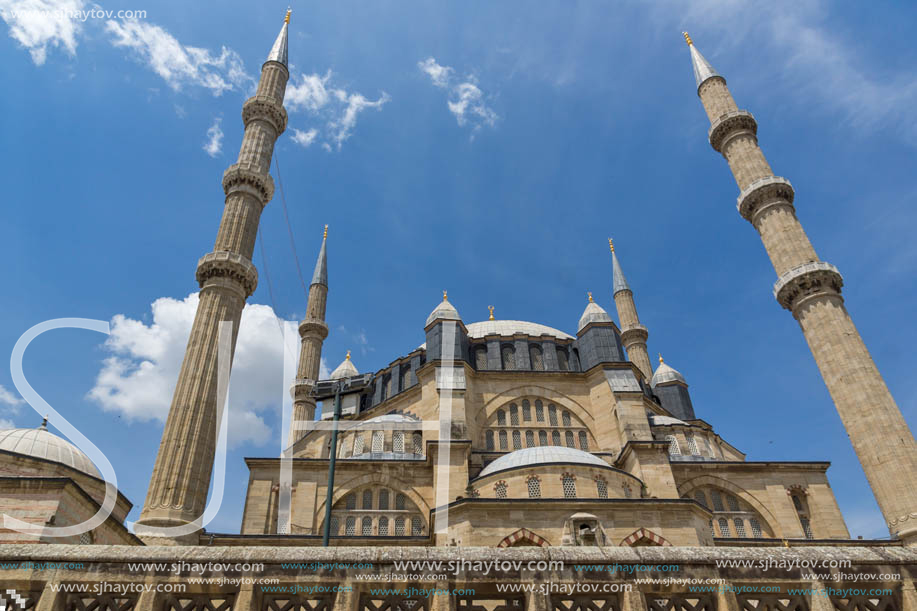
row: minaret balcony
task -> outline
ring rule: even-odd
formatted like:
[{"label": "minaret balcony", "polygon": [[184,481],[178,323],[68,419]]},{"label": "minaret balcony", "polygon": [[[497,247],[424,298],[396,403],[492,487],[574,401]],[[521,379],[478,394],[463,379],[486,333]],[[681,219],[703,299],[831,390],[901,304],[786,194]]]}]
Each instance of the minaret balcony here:
[{"label": "minaret balcony", "polygon": [[721,115],[712,125],[708,132],[708,136],[711,146],[718,152],[722,153],[725,144],[727,140],[741,134],[746,133],[756,136],[757,128],[757,124],[753,115],[749,112],[745,110],[736,110]]},{"label": "minaret balcony", "polygon": [[252,262],[242,255],[226,251],[217,251],[206,254],[199,259],[196,275],[197,280],[202,288],[207,281],[213,278],[223,278],[233,280],[241,286],[247,297],[251,295],[257,287],[258,277],[257,271]]},{"label": "minaret balcony", "polygon": [[240,164],[232,164],[224,173],[222,183],[225,193],[228,197],[231,193],[240,192],[245,193],[257,198],[264,207],[272,199],[274,188],[273,180],[269,175],[251,169]]},{"label": "minaret balcony", "polygon": [[782,275],[774,285],[773,294],[780,305],[791,311],[805,298],[821,294],[830,294],[839,295],[843,285],[843,278],[835,266],[825,262],[818,261],[803,264],[789,270]]},{"label": "minaret balcony", "polygon": [[737,199],[737,208],[742,217],[754,224],[755,218],[759,213],[773,205],[785,205],[791,207],[794,200],[795,192],[790,182],[784,178],[776,176],[771,176],[754,181],[740,193]]},{"label": "minaret balcony", "polygon": [[287,125],[288,117],[287,112],[281,103],[269,96],[257,95],[248,99],[243,105],[242,114],[244,124],[247,128],[252,121],[261,120],[268,122],[275,131],[278,136],[284,131]]}]

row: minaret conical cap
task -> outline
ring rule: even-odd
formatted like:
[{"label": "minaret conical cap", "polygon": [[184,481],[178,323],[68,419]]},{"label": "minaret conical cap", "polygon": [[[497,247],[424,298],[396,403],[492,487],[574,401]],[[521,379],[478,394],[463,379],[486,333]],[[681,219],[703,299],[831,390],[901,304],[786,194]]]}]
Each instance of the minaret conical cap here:
[{"label": "minaret conical cap", "polygon": [[624,275],[619,262],[615,253],[614,246],[612,241],[609,237],[609,244],[613,261],[613,296],[624,290],[630,290],[629,286]]},{"label": "minaret conical cap", "polygon": [[326,249],[327,237],[327,226],[326,224],[323,240],[315,267],[311,285],[318,284],[322,285],[327,288],[328,284],[327,261],[327,253]]},{"label": "minaret conical cap", "polygon": [[687,32],[682,32],[689,47],[695,78],[698,89],[702,83],[711,78],[716,77],[722,78],[697,49]]},{"label": "minaret conical cap", "polygon": [[350,351],[348,351],[344,361],[330,374],[330,379],[337,380],[359,375],[359,373],[352,361]]},{"label": "minaret conical cap", "polygon": [[287,66],[288,64],[288,27],[291,10],[288,9],[284,22],[266,61],[275,61]]}]

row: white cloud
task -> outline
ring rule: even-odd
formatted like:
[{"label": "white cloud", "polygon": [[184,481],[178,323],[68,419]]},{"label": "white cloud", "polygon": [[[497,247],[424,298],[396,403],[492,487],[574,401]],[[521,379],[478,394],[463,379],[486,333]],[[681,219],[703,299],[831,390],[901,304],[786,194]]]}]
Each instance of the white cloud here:
[{"label": "white cloud", "polygon": [[449,92],[449,98],[446,103],[449,110],[455,117],[459,126],[472,125],[472,137],[483,126],[494,127],[498,118],[496,112],[485,104],[484,94],[477,84],[477,80],[473,75],[469,75],[462,79],[454,77],[454,71],[451,67],[438,64],[432,56],[418,63],[419,69],[429,76],[433,85]]},{"label": "white cloud", "polygon": [[292,138],[294,142],[304,147],[310,146],[315,140],[318,134],[318,130],[314,128],[304,131],[294,128]]},{"label": "white cloud", "polygon": [[0,429],[7,429],[16,428],[15,423],[10,420],[6,419],[0,419]]},{"label": "white cloud", "polygon": [[77,39],[82,27],[81,20],[69,18],[69,14],[83,10],[84,4],[82,0],[0,0],[0,15],[10,28],[9,35],[28,51],[36,65],[42,65],[46,61],[48,49],[61,47],[71,56],[76,54]]},{"label": "white cloud", "polygon": [[207,131],[207,139],[202,148],[208,155],[214,158],[218,156],[222,151],[222,143],[224,134],[221,128],[221,117],[216,117],[212,126]]},{"label": "white cloud", "polygon": [[0,405],[15,407],[25,403],[24,399],[17,396],[1,384],[0,387]]},{"label": "white cloud", "polygon": [[179,91],[183,86],[194,85],[208,88],[216,97],[229,90],[240,90],[254,81],[246,72],[240,56],[233,50],[223,47],[217,56],[208,50],[184,45],[163,28],[147,22],[127,20],[121,21],[108,20],[105,25],[106,30],[113,35],[112,45],[130,49],[174,90]]},{"label": "white cloud", "polygon": [[[194,293],[182,300],[164,297],[152,303],[152,322],[148,324],[120,315],[114,317],[111,324],[111,335],[104,346],[112,354],[104,360],[95,385],[87,395],[105,410],[120,413],[130,420],[143,421],[155,420],[164,421],[167,415],[198,303],[198,294]],[[249,303],[244,307],[233,363],[230,387],[229,443],[234,447],[245,441],[260,445],[277,438],[260,414],[266,410],[278,409],[293,380],[283,380],[283,350],[280,326],[270,306]]]},{"label": "white cloud", "polygon": [[329,69],[324,75],[314,74],[293,76],[288,84],[285,97],[285,105],[290,112],[304,111],[321,121],[323,125],[321,129],[313,127],[306,131],[293,128],[292,140],[306,148],[321,138],[324,150],[341,149],[343,144],[351,135],[356,124],[359,113],[368,108],[380,109],[391,99],[384,91],[377,100],[370,100],[360,93],[349,93],[345,88],[329,86],[333,75]]}]

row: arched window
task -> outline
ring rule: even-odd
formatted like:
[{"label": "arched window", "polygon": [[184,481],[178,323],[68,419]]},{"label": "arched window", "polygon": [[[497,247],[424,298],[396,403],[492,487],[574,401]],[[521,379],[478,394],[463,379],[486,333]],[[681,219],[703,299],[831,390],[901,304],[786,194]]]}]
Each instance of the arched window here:
[{"label": "arched window", "polygon": [[712,458],[716,457],[715,453],[707,436],[702,437],[708,455]]},{"label": "arched window", "polygon": [[500,450],[507,450],[507,433],[504,429],[499,432],[499,438]]},{"label": "arched window", "polygon": [[540,480],[535,476],[530,476],[527,481],[528,494],[529,498],[540,498],[541,496]]},{"label": "arched window", "polygon": [[762,538],[762,529],[760,523],[755,517],[749,519],[749,522],[753,538]]},{"label": "arched window", "polygon": [[421,433],[417,432],[412,434],[413,442],[413,450],[414,454],[421,455],[423,454],[423,438]]},{"label": "arched window", "polygon": [[547,446],[548,444],[546,431],[542,430],[538,431],[539,445],[543,446]]},{"label": "arched window", "polygon": [[356,518],[352,516],[346,517],[345,526],[345,536],[354,536],[356,533]]},{"label": "arched window", "polygon": [[737,538],[746,538],[746,533],[743,520],[740,518],[733,518],[733,523],[736,533]]},{"label": "arched window", "polygon": [[531,422],[531,406],[529,400],[523,400],[522,405],[522,413],[524,422]]},{"label": "arched window", "polygon": [[372,518],[367,516],[362,518],[361,531],[361,536],[367,537],[368,536],[372,536]]},{"label": "arched window", "polygon": [[567,447],[575,449],[575,445],[574,436],[572,431],[566,431],[565,436],[566,443]]},{"label": "arched window", "polygon": [[632,498],[633,494],[632,489],[629,485],[625,483],[622,486],[624,493],[625,498]]},{"label": "arched window", "polygon": [[356,509],[356,497],[354,493],[349,493],[345,498],[345,509],[350,510]]},{"label": "arched window", "polygon": [[797,511],[803,511],[803,507],[802,503],[800,499],[797,495],[792,495],[792,499],[794,506]]},{"label": "arched window", "polygon": [[504,344],[501,348],[501,357],[503,370],[516,370],[515,354],[515,350],[513,346],[509,344]]},{"label": "arched window", "polygon": [[740,511],[739,504],[737,500],[733,495],[727,494],[726,497],[728,506],[730,511],[736,512]]},{"label": "arched window", "polygon": [[492,430],[487,430],[485,434],[486,442],[486,450],[491,451],[495,450],[494,441],[494,435]]},{"label": "arched window", "polygon": [[574,478],[570,475],[563,475],[562,478],[562,485],[564,496],[564,498],[576,498],[576,491],[575,482]]},{"label": "arched window", "polygon": [[686,433],[685,437],[686,441],[689,451],[692,456],[698,456],[700,453],[693,435],[694,434]]},{"label": "arched window", "polygon": [[400,388],[403,390],[410,386],[412,383],[412,377],[411,375],[412,371],[409,365],[403,364],[400,371]]},{"label": "arched window", "polygon": [[584,451],[589,451],[588,437],[586,431],[580,431],[578,434],[580,449]]},{"label": "arched window", "polygon": [[379,495],[378,508],[381,510],[389,510],[389,492],[387,488],[383,488],[379,491]]},{"label": "arched window", "polygon": [[677,439],[674,435],[666,435],[665,439],[669,444],[668,448],[668,452],[670,456],[680,456],[681,454],[680,448]]},{"label": "arched window", "polygon": [[540,400],[536,400],[535,404],[536,416],[536,420],[539,422],[544,422],[544,415],[543,404]]},{"label": "arched window", "polygon": [[501,410],[503,409],[497,411],[497,424],[502,426],[507,424],[506,423],[506,418],[504,410]]},{"label": "arched window", "polygon": [[710,495],[713,503],[713,507],[714,511],[725,511],[720,492],[716,490],[711,490]]},{"label": "arched window", "polygon": [[710,533],[712,537],[716,537],[716,534],[713,523],[713,519],[708,521],[708,526],[710,530]]},{"label": "arched window", "polygon": [[516,450],[521,449],[521,435],[519,430],[513,430],[512,433],[513,445],[513,449]]},{"label": "arched window", "polygon": [[388,536],[388,518],[384,516],[379,518],[378,525],[378,536]]},{"label": "arched window", "polygon": [[507,487],[506,483],[501,481],[495,484],[494,488],[495,492],[495,497],[499,499],[503,499],[507,498]]},{"label": "arched window", "polygon": [[549,404],[548,410],[549,414],[549,424],[552,426],[556,426],[558,425],[556,408],[553,404]]},{"label": "arched window", "polygon": [[395,519],[395,536],[405,536],[405,518],[400,516]]},{"label": "arched window", "polygon": [[392,451],[396,453],[404,453],[404,431],[393,431],[393,443]]},{"label": "arched window", "polygon": [[525,432],[525,437],[526,447],[532,447],[535,445],[534,440],[534,432],[530,430],[529,430]]},{"label": "arched window", "polygon": [[383,400],[391,397],[391,391],[392,381],[391,374],[386,374],[383,379],[383,397],[382,395]]},{"label": "arched window", "polygon": [[720,532],[722,537],[731,537],[728,521],[724,518],[719,518],[718,521]]},{"label": "arched window", "polygon": [[383,452],[384,436],[384,432],[381,430],[377,430],[372,432],[372,440],[371,453],[379,453]]},{"label": "arched window", "polygon": [[563,426],[567,427],[571,426],[571,417],[569,411],[565,410],[562,413],[562,422]]},{"label": "arched window", "polygon": [[598,498],[608,498],[608,490],[607,481],[602,478],[596,478],[596,482],[597,492]]},{"label": "arched window", "polygon": [[703,491],[697,490],[694,495],[696,500],[703,506],[709,509],[709,505],[708,505],[706,497]]},{"label": "arched window", "polygon": [[404,494],[398,493],[395,498],[395,510],[404,510],[406,503],[406,498]]},{"label": "arched window", "polygon": [[814,539],[814,536],[809,519],[801,516],[800,520],[806,539]]},{"label": "arched window", "polygon": [[561,446],[561,443],[560,432],[556,430],[552,431],[552,445],[557,446]]},{"label": "arched window", "polygon": [[569,369],[568,355],[566,349],[566,348],[561,347],[557,347],[556,351],[559,370],[564,371],[570,370]]},{"label": "arched window", "polygon": [[477,346],[474,351],[475,363],[475,368],[478,370],[487,370],[487,350],[486,346]]},{"label": "arched window", "polygon": [[371,489],[367,489],[363,491],[362,504],[362,509],[372,509],[372,497],[373,497]]},{"label": "arched window", "polygon": [[511,404],[509,409],[510,411],[510,424],[513,426],[519,426],[519,417],[517,404]]},{"label": "arched window", "polygon": [[356,456],[362,454],[364,451],[364,439],[362,433],[357,433],[354,435],[353,450],[353,455]]},{"label": "arched window", "polygon": [[414,516],[411,521],[412,527],[412,536],[421,536],[423,533],[423,522],[419,516]]},{"label": "arched window", "polygon": [[338,516],[332,516],[330,522],[330,535],[337,536],[339,532],[340,525]]},{"label": "arched window", "polygon": [[532,370],[539,371],[544,371],[544,365],[543,352],[541,347],[533,344],[534,345],[530,345],[530,359]]}]

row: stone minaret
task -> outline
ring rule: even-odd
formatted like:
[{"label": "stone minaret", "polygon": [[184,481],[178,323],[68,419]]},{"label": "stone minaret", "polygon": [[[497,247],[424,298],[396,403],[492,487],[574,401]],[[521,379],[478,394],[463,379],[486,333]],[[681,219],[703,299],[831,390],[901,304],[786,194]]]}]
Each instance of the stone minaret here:
[{"label": "stone minaret", "polygon": [[789,310],[799,323],[857,454],[891,533],[910,543],[917,543],[917,461],[917,444],[848,313],[841,295],[842,277],[835,267],[819,259],[795,214],[793,188],[786,179],[774,175],[757,142],[755,119],[748,111],[738,109],[724,80],[702,56],[685,33],[690,50],[699,95],[710,121],[709,140],[713,148],[725,157],[739,186],[738,211],[758,231],[778,277],[773,292],[780,305]]},{"label": "stone minaret", "polygon": [[[242,113],[245,129],[238,161],[224,172],[222,183],[226,195],[223,213],[213,251],[199,259],[196,275],[200,288],[199,303],[162,438],[145,503],[138,524],[138,535],[144,525],[158,527],[188,525],[202,516],[210,486],[216,439],[217,405],[217,350],[220,322],[232,322],[232,351],[235,346],[243,306],[257,286],[257,272],[251,260],[261,213],[273,195],[273,183],[269,173],[274,143],[286,126],[288,116],[282,104],[289,75],[287,66],[288,12],[281,30],[263,67],[256,94],[244,103]],[[195,543],[195,537],[169,538],[149,536],[156,543]]]},{"label": "stone minaret", "polygon": [[627,352],[628,357],[640,370],[648,382],[653,376],[653,370],[649,359],[647,347],[648,331],[646,327],[640,323],[633,298],[633,294],[624,276],[616,255],[614,246],[611,238],[609,238],[609,246],[611,251],[613,263],[613,295],[621,327],[621,340]]},{"label": "stone minaret", "polygon": [[322,243],[309,290],[306,315],[299,326],[301,341],[301,349],[296,379],[293,388],[293,408],[291,424],[287,443],[290,447],[306,433],[305,429],[297,430],[295,422],[314,420],[316,404],[310,393],[319,375],[322,344],[328,333],[325,317],[328,287],[327,282],[327,226],[326,224]]}]

